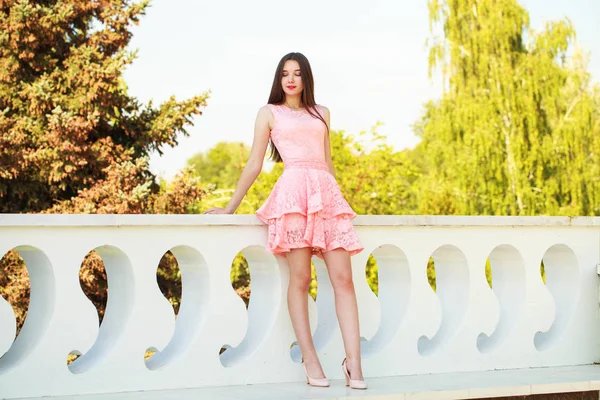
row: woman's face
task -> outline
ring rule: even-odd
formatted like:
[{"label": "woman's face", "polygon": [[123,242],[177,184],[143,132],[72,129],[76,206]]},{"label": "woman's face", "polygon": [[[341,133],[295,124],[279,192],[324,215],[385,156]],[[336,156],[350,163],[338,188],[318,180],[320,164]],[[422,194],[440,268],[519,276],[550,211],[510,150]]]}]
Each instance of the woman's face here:
[{"label": "woman's face", "polygon": [[294,60],[289,60],[285,62],[283,69],[283,74],[281,83],[285,94],[288,95],[299,95],[303,90],[303,85],[299,63]]}]

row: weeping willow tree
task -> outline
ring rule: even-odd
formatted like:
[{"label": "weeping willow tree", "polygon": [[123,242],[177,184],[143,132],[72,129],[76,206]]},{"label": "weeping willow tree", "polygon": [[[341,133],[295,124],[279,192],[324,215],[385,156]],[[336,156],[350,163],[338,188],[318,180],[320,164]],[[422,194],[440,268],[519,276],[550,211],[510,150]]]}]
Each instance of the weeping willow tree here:
[{"label": "weeping willow tree", "polygon": [[445,89],[440,100],[426,104],[423,118],[414,126],[422,139],[420,146],[426,159],[427,171],[420,184],[419,196],[420,212],[446,214],[533,215],[600,215],[600,192],[599,175],[600,147],[599,88],[592,83],[584,54],[572,49],[576,32],[568,19],[548,23],[541,32],[531,30],[528,12],[514,0],[429,0],[431,32],[441,32],[431,43],[429,60],[430,74],[441,70]]}]

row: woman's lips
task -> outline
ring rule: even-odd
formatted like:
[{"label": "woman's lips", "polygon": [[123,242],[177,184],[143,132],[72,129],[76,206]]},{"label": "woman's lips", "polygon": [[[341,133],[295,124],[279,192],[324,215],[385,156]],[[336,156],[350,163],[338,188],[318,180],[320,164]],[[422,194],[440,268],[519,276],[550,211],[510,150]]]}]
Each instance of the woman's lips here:
[{"label": "woman's lips", "polygon": [[288,89],[292,90],[296,88],[296,86],[287,86]]}]

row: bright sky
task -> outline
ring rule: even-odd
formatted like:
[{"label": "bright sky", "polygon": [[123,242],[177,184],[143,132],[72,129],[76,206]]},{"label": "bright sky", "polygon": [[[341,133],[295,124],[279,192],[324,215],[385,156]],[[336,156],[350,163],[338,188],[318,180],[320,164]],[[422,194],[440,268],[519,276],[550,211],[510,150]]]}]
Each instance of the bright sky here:
[{"label": "bright sky", "polygon": [[[417,141],[410,126],[418,120],[424,103],[439,96],[442,87],[428,79],[426,40],[430,35],[426,0],[328,0],[281,1],[277,0],[231,0],[227,1],[187,0],[153,0],[150,9],[134,32],[131,48],[139,50],[138,57],[124,74],[130,93],[145,102],[151,99],[157,104],[174,95],[181,100],[210,89],[212,93],[203,115],[195,119],[195,125],[189,129],[190,137],[181,137],[177,148],[165,148],[163,157],[151,157],[151,169],[169,180],[195,153],[208,150],[220,141],[240,141],[251,144],[256,113],[267,100],[276,66],[281,57],[292,50],[307,55],[313,69],[316,101],[330,108],[332,128],[354,134],[369,129],[379,121],[384,124],[379,130],[397,150],[416,145]],[[591,53],[590,69],[597,82],[600,78],[600,0],[574,0],[555,2],[544,0],[520,0],[530,13],[533,29],[541,29],[547,21],[569,17],[576,28],[578,44]]]}]

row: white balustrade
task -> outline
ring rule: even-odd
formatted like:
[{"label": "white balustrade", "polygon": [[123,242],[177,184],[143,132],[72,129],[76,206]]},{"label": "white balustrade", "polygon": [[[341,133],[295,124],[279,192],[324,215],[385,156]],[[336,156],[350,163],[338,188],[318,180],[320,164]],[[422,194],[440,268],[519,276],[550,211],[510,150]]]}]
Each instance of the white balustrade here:
[{"label": "white balustrade", "polygon": [[[266,229],[255,216],[153,215],[0,215],[0,256],[14,248],[25,261],[31,281],[30,304],[26,321],[15,341],[16,323],[10,304],[0,298],[0,362],[0,398],[13,398],[300,381],[304,378],[287,308],[286,291],[289,274],[286,259],[265,253]],[[360,216],[354,221],[365,251],[351,259],[359,307],[365,377],[590,364],[600,361],[597,263],[600,259],[600,218],[533,217],[476,217]],[[342,379],[339,366],[344,356],[341,336],[335,315],[333,291],[322,260],[314,258],[318,277],[318,298],[309,307],[315,343],[328,377]],[[93,249],[103,258],[108,278],[108,304],[103,322],[99,327],[97,311],[81,289],[78,275],[82,260]],[[156,274],[159,261],[169,249],[176,256],[181,271],[183,291],[180,311],[176,319],[172,306],[159,290]],[[240,250],[249,262],[252,292],[248,311],[230,284],[231,263]],[[379,297],[366,285],[365,268],[370,253],[376,258],[379,270]],[[437,278],[437,292],[429,286],[425,270],[430,257],[434,259]],[[489,258],[493,276],[492,289],[486,281],[485,265]],[[74,363],[67,365],[68,354],[82,354]],[[539,272],[542,259],[546,270],[546,285]],[[158,352],[145,362],[147,349]]]}]

